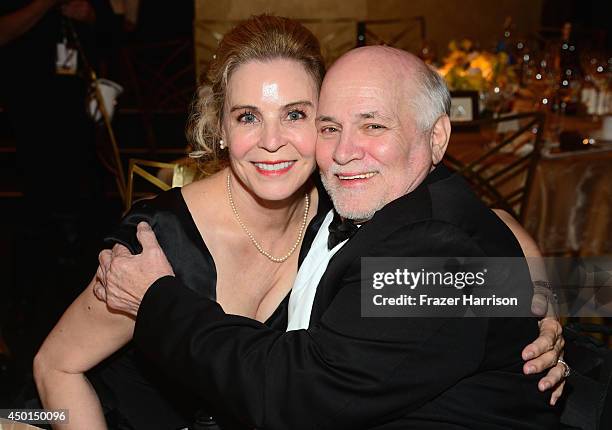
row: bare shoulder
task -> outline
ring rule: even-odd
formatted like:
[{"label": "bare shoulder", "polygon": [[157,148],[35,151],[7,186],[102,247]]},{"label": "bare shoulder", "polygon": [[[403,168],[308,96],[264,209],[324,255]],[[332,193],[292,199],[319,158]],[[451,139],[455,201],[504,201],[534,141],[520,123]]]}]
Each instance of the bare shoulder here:
[{"label": "bare shoulder", "polygon": [[181,191],[186,204],[201,233],[203,233],[204,227],[212,223],[218,227],[220,227],[224,224],[227,217],[224,216],[223,208],[227,198],[225,188],[227,171],[225,169],[212,175],[192,183],[183,187]]},{"label": "bare shoulder", "polygon": [[182,192],[183,196],[188,203],[196,198],[201,199],[202,194],[207,195],[214,194],[224,190],[225,178],[227,174],[226,168],[216,173],[191,183],[182,187]]}]

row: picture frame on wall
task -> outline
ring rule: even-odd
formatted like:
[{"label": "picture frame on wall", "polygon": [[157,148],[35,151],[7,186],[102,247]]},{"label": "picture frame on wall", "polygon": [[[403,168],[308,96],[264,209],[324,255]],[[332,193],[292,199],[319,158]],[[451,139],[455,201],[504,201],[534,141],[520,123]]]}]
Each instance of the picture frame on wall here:
[{"label": "picture frame on wall", "polygon": [[479,96],[477,91],[451,91],[451,109],[450,120],[454,123],[463,123],[477,120],[479,116],[479,107],[478,102]]}]

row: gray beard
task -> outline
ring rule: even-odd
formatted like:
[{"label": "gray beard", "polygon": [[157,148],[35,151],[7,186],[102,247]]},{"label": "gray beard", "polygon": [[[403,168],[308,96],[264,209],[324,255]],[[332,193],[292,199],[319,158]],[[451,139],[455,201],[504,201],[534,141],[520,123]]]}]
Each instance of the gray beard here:
[{"label": "gray beard", "polygon": [[384,196],[382,197],[380,201],[367,211],[357,211],[344,208],[339,197],[340,192],[329,182],[324,174],[320,173],[321,180],[324,187],[331,199],[335,209],[342,218],[349,219],[358,222],[364,222],[372,218],[376,212],[383,208],[386,204]]}]

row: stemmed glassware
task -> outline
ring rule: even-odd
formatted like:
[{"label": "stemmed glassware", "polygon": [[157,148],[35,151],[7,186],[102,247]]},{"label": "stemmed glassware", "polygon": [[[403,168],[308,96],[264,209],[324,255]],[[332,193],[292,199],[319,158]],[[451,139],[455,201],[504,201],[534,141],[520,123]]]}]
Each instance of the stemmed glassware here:
[{"label": "stemmed glassware", "polygon": [[611,108],[608,101],[609,97],[606,96],[606,90],[609,90],[612,77],[612,59],[607,56],[602,52],[590,50],[583,52],[580,59],[583,76],[583,102],[587,105],[588,113],[593,114],[593,120],[597,121],[600,115],[608,113]]}]

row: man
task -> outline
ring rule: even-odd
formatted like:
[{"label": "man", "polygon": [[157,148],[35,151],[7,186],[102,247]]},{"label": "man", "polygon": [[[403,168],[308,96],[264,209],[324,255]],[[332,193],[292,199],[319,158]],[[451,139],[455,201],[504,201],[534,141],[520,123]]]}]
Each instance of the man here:
[{"label": "man", "polygon": [[[16,249],[14,283],[6,273],[0,288],[0,314],[3,321],[21,321],[7,326],[17,328],[6,330],[7,342],[17,348],[14,352],[15,362],[27,362],[35,346],[46,333],[50,324],[73,298],[75,292],[64,285],[80,285],[83,281],[77,261],[92,234],[91,229],[86,233],[79,228],[101,211],[92,197],[98,192],[100,163],[96,163],[93,128],[84,108],[88,85],[76,72],[60,74],[56,71],[58,46],[62,41],[63,23],[70,19],[87,50],[95,37],[94,28],[98,28],[105,9],[103,0],[1,0],[0,5],[0,104],[3,117],[8,119],[15,138],[16,153],[15,176],[6,186],[15,187],[23,193],[23,198],[14,200],[18,211],[10,211],[11,225],[3,230],[4,238]],[[49,278],[62,279],[57,284],[63,288],[49,288]],[[11,337],[34,340],[12,342]],[[52,191],[48,193],[50,181],[54,181]],[[38,270],[31,270],[34,260]],[[0,362],[4,359],[0,346]],[[4,373],[4,366],[0,366],[0,374]]]},{"label": "man", "polygon": [[[339,59],[326,76],[321,92],[318,119],[317,159],[324,184],[340,216],[362,223],[352,238],[336,251],[310,300],[307,293],[288,318],[305,319],[294,328],[309,328],[281,333],[251,319],[225,314],[218,304],[184,291],[146,225],[138,225],[138,236],[145,250],[138,256],[114,256],[106,275],[108,306],[138,316],[134,336],[137,345],[173,377],[195,388],[208,402],[255,427],[275,429],[326,428],[554,428],[557,419],[544,394],[537,391],[534,375],[523,376],[520,348],[537,334],[537,321],[529,319],[485,318],[365,318],[361,316],[361,257],[462,256],[522,256],[520,248],[509,230],[468,190],[464,182],[437,165],[442,159],[450,134],[448,90],[438,76],[412,55],[390,48],[371,47],[354,50]],[[316,237],[311,253],[326,253],[316,247]],[[309,264],[307,256],[299,273]]]}]

